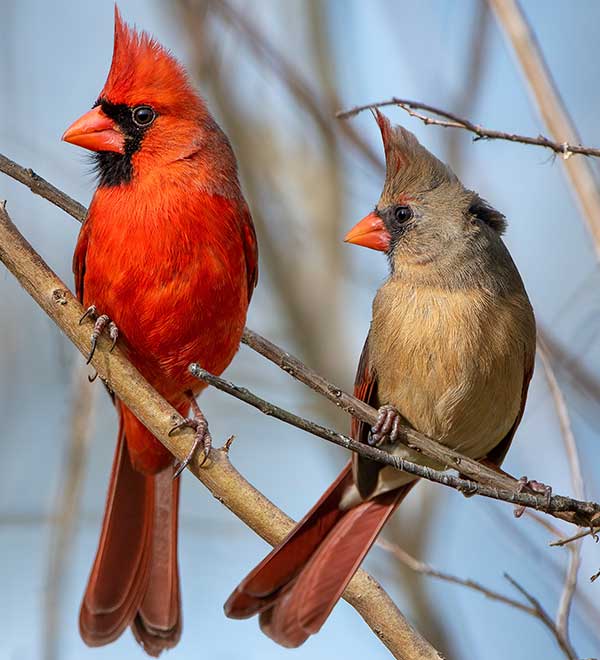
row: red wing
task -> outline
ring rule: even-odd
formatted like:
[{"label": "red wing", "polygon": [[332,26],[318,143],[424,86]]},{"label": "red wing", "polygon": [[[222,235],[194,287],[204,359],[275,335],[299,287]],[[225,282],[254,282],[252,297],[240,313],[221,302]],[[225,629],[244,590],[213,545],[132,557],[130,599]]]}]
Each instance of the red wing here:
[{"label": "red wing", "polygon": [[[354,392],[355,396],[375,408],[379,408],[380,404],[378,396],[377,377],[370,364],[369,353],[369,336],[367,336],[358,365],[355,379]],[[354,452],[352,458],[353,474],[354,480],[361,495],[366,498],[370,495],[376,486],[379,472],[383,466],[370,460],[362,458]],[[360,442],[366,443],[371,429],[369,425],[352,417],[351,433],[352,437]]]},{"label": "red wing", "polygon": [[83,305],[85,268],[86,256],[89,238],[90,228],[90,221],[88,217],[84,222],[80,231],[73,257],[73,262],[72,266],[74,275],[76,294],[79,300]]},{"label": "red wing", "polygon": [[529,385],[534,371],[535,355],[533,352],[525,354],[524,375],[520,409],[513,425],[506,435],[486,457],[487,460],[499,467],[502,463],[510,446],[515,433],[520,423],[524,413]]},{"label": "red wing", "polygon": [[250,302],[255,286],[256,288],[258,277],[258,251],[256,235],[254,225],[249,211],[247,209],[242,226],[242,236],[243,246],[246,264],[248,283],[248,302]]}]

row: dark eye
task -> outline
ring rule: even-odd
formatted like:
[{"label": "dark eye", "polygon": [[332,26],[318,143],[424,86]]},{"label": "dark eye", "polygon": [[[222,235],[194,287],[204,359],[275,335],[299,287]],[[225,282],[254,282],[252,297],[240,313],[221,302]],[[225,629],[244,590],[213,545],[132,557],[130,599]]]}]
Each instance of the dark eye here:
[{"label": "dark eye", "polygon": [[399,205],[395,207],[393,213],[395,221],[399,223],[403,223],[409,220],[413,217],[413,212],[410,206]]},{"label": "dark eye", "polygon": [[153,122],[156,116],[154,111],[151,107],[147,106],[138,106],[132,110],[132,115],[134,123],[141,127],[147,126]]}]

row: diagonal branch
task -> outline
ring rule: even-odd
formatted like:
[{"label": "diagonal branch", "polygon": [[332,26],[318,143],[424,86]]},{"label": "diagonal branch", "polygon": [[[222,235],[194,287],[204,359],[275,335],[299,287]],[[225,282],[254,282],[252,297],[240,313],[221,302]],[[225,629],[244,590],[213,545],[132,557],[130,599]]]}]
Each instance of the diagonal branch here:
[{"label": "diagonal branch", "polygon": [[[190,371],[195,377],[251,405],[264,413],[354,452],[367,459],[372,460],[419,477],[456,489],[468,495],[479,495],[541,510],[561,518],[563,513],[574,513],[580,517],[589,519],[600,515],[600,505],[589,502],[584,502],[558,495],[553,495],[548,502],[543,495],[520,492],[513,487],[499,488],[468,480],[405,460],[392,454],[360,442],[291,413],[257,396],[245,388],[240,387],[203,369],[196,364],[191,364]],[[516,482],[506,479],[510,485]]]},{"label": "diagonal branch", "polygon": [[525,588],[509,575],[505,574],[504,576],[514,588],[522,594],[527,600],[535,611],[537,616],[542,622],[552,633],[555,637],[559,645],[569,660],[578,660],[579,657],[571,645],[568,639],[564,637],[538,599],[528,592]]},{"label": "diagonal branch", "polygon": [[[534,32],[517,0],[487,0],[495,13],[497,21],[514,53],[537,109],[553,138],[558,141],[575,142],[579,139],[575,125],[568,112],[554,81]],[[600,258],[600,192],[591,165],[583,159],[571,159],[564,161],[566,175],[578,201],[593,243],[597,258]]]},{"label": "diagonal branch", "polygon": [[[585,489],[577,445],[572,428],[570,417],[564,396],[559,385],[542,336],[538,336],[538,354],[543,365],[545,375],[554,403],[558,417],[570,469],[574,493],[579,498],[585,498]],[[568,545],[570,556],[568,567],[556,617],[556,628],[565,639],[569,641],[569,617],[577,585],[577,576],[581,561],[581,540]]]},{"label": "diagonal branch", "polygon": [[[0,207],[0,259],[26,290],[83,354],[87,354],[91,321],[78,325],[84,309],[71,293],[21,235],[10,219],[3,203]],[[118,397],[174,456],[179,461],[184,460],[193,445],[193,430],[184,428],[174,437],[169,436],[170,429],[183,419],[143,378],[129,362],[117,345],[113,353],[108,352],[108,341],[102,337],[92,363],[102,379],[107,382]],[[190,470],[211,492],[214,496],[257,533],[273,545],[280,542],[293,528],[294,522],[242,477],[230,463],[225,450],[213,450],[210,455],[210,462],[205,468],[201,467],[202,456],[198,456],[190,463]],[[353,577],[343,596],[359,613],[395,657],[400,660],[442,660],[436,650],[413,629],[379,584],[362,570]]]}]

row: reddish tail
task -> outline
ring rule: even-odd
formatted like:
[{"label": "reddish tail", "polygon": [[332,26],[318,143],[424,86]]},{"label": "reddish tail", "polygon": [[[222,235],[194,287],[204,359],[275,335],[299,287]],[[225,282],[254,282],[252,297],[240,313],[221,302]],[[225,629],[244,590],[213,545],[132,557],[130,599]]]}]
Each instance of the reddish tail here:
[{"label": "reddish tail", "polygon": [[121,422],[98,549],[80,610],[80,632],[84,642],[90,646],[100,646],[115,641],[130,624],[137,640],[151,656],[158,656],[162,650],[175,646],[181,634],[181,614],[179,580],[177,558],[177,523],[179,488],[179,480],[172,481],[173,472],[170,468],[155,475],[146,475],[133,469]]},{"label": "reddish tail", "polygon": [[232,618],[247,618],[258,613],[261,630],[275,641],[287,647],[297,647],[321,628],[387,520],[413,486],[415,482],[345,510],[338,508],[343,495],[352,482],[351,469],[349,464],[317,503],[286,539],[265,558],[238,586],[225,604],[225,614]]}]

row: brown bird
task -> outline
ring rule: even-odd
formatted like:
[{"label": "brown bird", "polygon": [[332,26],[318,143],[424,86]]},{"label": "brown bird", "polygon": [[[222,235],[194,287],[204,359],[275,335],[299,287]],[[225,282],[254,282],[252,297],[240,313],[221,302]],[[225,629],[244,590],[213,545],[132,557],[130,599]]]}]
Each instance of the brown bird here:
[{"label": "brown bird", "polygon": [[[501,238],[506,218],[461,183],[451,170],[423,147],[412,133],[399,126],[394,127],[377,111],[386,157],[386,181],[377,208],[351,230],[345,241],[387,252],[391,274],[375,296],[371,326],[358,366],[354,394],[380,410],[378,421],[373,429],[353,419],[352,434],[355,439],[378,446],[400,457],[439,469],[444,468],[398,442],[399,421],[468,456],[500,466],[521,419],[534,364],[536,335],[534,315],[520,276]],[[262,631],[283,646],[296,647],[320,629],[388,518],[416,483],[413,476],[353,455],[353,460],[290,535],[241,582],[225,605],[225,613],[232,618],[246,618],[259,613]]]}]

